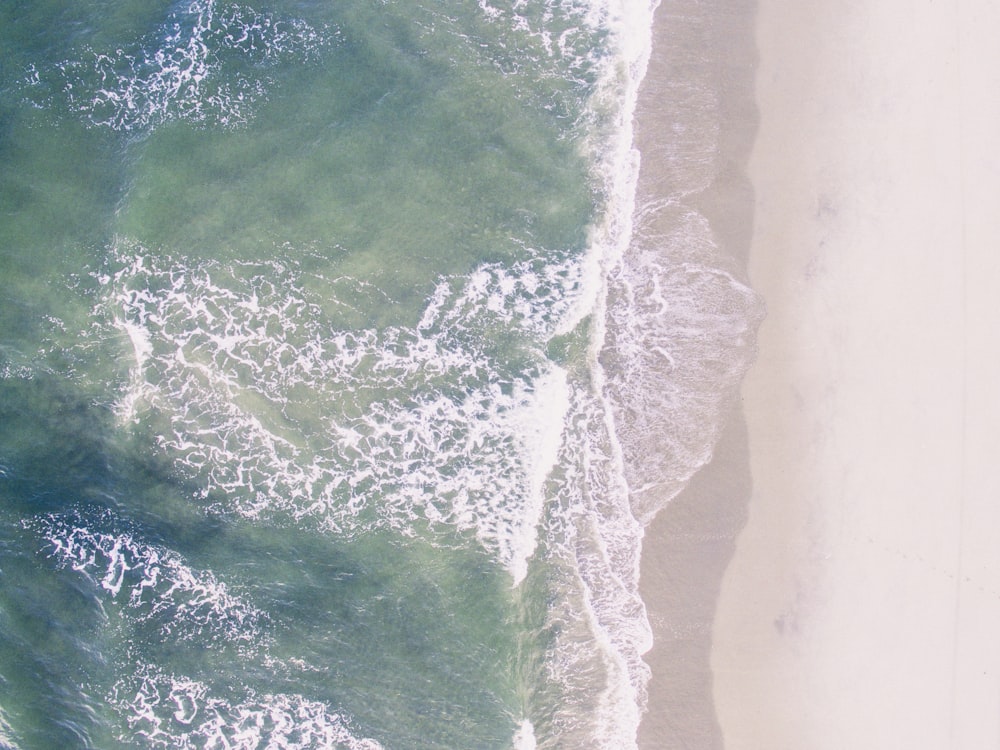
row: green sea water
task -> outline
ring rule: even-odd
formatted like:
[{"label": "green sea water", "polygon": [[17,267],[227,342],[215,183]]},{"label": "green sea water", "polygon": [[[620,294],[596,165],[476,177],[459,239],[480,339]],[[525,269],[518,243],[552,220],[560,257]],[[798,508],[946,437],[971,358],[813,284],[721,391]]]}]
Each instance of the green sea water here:
[{"label": "green sea water", "polygon": [[[490,519],[505,499],[468,484],[486,465],[519,505],[525,463],[510,425],[490,425],[522,407],[547,361],[540,332],[558,317],[549,307],[572,291],[572,263],[587,250],[587,228],[599,203],[584,150],[586,101],[598,74],[602,32],[568,6],[555,21],[528,14],[517,30],[475,6],[407,3],[96,3],[3,5],[0,220],[2,352],[0,447],[3,504],[0,606],[0,742],[19,748],[141,746],[508,747],[524,716],[544,646],[544,611],[512,587],[502,535],[516,533],[518,507]],[[540,24],[573,36],[558,56],[544,50]],[[526,272],[548,288],[495,292],[501,276],[522,287]],[[479,269],[493,288],[470,294],[468,276]],[[434,294],[445,312],[427,315]]]},{"label": "green sea water", "polygon": [[[626,364],[605,373],[597,356],[606,326],[605,281],[627,242],[632,178],[627,122],[648,39],[651,7],[579,2],[473,3],[442,0],[51,2],[0,4],[0,748],[629,748],[643,706],[649,629],[636,586],[642,519],[632,510],[612,402]],[[627,361],[625,325],[612,361]]]}]

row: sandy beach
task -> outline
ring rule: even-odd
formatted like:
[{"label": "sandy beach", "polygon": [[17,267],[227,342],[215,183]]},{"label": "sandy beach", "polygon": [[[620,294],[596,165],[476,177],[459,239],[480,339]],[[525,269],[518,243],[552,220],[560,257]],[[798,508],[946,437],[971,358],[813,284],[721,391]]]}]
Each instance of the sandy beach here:
[{"label": "sandy beach", "polygon": [[[747,167],[758,126],[754,90],[756,60],[754,3],[746,0],[711,6],[691,0],[662,0],[656,12],[649,69],[638,94],[634,140],[642,156],[637,198],[641,220],[636,233],[670,238],[677,214],[668,208],[650,210],[669,196],[669,205],[698,212],[708,220],[715,251],[704,262],[728,269],[736,278],[746,280],[746,264],[752,238],[754,198]],[[713,619],[722,578],[734,550],[737,536],[746,523],[750,488],[747,436],[738,396],[735,392],[711,461],[694,476],[686,488],[655,517],[644,537],[640,588],[654,634],[653,648],[643,657],[654,672],[649,687],[649,705],[639,729],[638,746],[643,750],[684,747],[711,750],[722,748],[721,730],[715,716],[710,660]]]},{"label": "sandy beach", "polygon": [[749,277],[770,311],[760,333],[758,360],[743,386],[752,486],[748,520],[722,584],[711,637],[712,690],[725,750],[1000,749],[1000,475],[995,469],[1000,441],[1000,338],[997,334],[1000,218],[1000,85],[1000,6],[981,0],[913,4],[894,0],[789,3],[761,0],[757,16],[759,132],[749,162],[756,202]]}]

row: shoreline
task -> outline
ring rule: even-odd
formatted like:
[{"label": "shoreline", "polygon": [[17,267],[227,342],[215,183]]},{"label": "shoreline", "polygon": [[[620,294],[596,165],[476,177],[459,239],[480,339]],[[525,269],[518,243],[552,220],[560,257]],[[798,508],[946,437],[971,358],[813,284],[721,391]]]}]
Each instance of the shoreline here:
[{"label": "shoreline", "polygon": [[750,485],[746,424],[738,404],[732,410],[711,462],[696,474],[685,489],[661,511],[647,529],[642,558],[642,574],[640,586],[654,634],[653,648],[644,656],[652,671],[647,712],[643,715],[638,732],[639,750],[661,750],[665,747],[691,747],[700,750],[722,750],[722,734],[713,702],[713,678],[710,666],[713,622],[724,573],[735,551],[737,537],[746,523]]},{"label": "shoreline", "polygon": [[[634,120],[634,145],[642,155],[636,193],[637,214],[666,197],[706,218],[716,247],[708,260],[738,279],[744,279],[752,235],[754,197],[746,166],[758,127],[752,77],[757,55],[754,39],[755,2],[741,0],[722,9],[709,9],[687,0],[662,0],[655,12],[648,69],[639,90]],[[733,393],[710,461],[695,473],[683,490],[656,514],[644,531],[639,588],[653,631],[653,647],[643,657],[652,670],[647,709],[640,722],[636,744],[640,750],[660,750],[664,747],[696,747],[700,750],[720,750],[723,738],[714,711],[709,663],[716,599],[739,532],[746,523],[749,482],[747,435],[739,403]],[[652,219],[645,213],[643,231],[668,236],[677,212],[663,212],[662,230],[654,210]],[[676,98],[694,90],[695,96],[679,104]],[[673,141],[677,132],[686,134],[679,146]],[[698,96],[715,97],[702,103]],[[697,112],[703,103],[709,112]]]},{"label": "shoreline", "polygon": [[1000,481],[994,468],[1000,437],[1000,344],[995,333],[1000,219],[994,205],[1000,191],[1000,105],[992,94],[1000,77],[1000,9],[982,0],[914,6],[897,0],[790,5],[761,0],[757,22],[760,129],[749,166],[757,197],[749,275],[770,309],[760,332],[758,360],[743,383],[752,479],[749,519],[723,581],[712,636],[713,695],[726,750],[831,750],[897,747],[969,750],[1000,746],[1000,544]]}]

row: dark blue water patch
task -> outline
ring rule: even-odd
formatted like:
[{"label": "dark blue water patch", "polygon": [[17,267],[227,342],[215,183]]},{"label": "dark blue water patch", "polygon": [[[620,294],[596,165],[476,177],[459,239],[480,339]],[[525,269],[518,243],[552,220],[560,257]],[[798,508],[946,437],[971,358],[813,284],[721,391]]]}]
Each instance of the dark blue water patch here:
[{"label": "dark blue water patch", "polygon": [[[122,524],[105,512],[91,515],[76,511],[25,526],[25,531],[43,531],[53,545],[72,550],[65,560],[43,546],[34,576],[51,589],[55,580],[65,588],[67,582],[110,619],[104,632],[115,634],[103,647],[111,663],[100,683],[130,692],[137,673],[193,681],[232,706],[244,704],[255,695],[288,694],[346,711],[363,734],[380,738],[387,746],[423,748],[477,747],[505,747],[511,734],[514,709],[514,623],[507,608],[509,593],[508,577],[480,554],[442,555],[440,551],[369,538],[352,544],[279,528],[264,538],[259,529],[233,530],[216,537],[211,547],[173,567],[164,564],[173,551],[159,546],[152,555],[135,527],[121,535]],[[98,683],[92,674],[62,673],[62,691],[79,693]],[[223,591],[205,563],[226,571],[229,588]],[[87,631],[78,640],[90,654],[102,639]],[[47,643],[24,643],[29,652],[51,653]],[[65,628],[66,612],[50,612],[42,614]],[[138,598],[134,595],[143,584],[152,587]],[[59,650],[51,658],[65,659]]]},{"label": "dark blue water patch", "polygon": [[438,550],[423,542],[374,534],[351,540],[293,526],[267,527],[207,515],[192,487],[170,476],[169,467],[143,454],[142,443],[125,440],[111,410],[95,405],[57,376],[0,380],[0,454],[4,533],[2,606],[7,658],[1,671],[12,694],[3,704],[14,727],[26,726],[22,747],[100,747],[90,737],[127,736],[120,710],[111,708],[108,698],[139,667],[196,681],[235,706],[263,693],[297,695],[347,712],[366,736],[382,738],[389,747],[504,747],[510,738],[516,706],[517,623],[508,574],[480,550]]},{"label": "dark blue water patch", "polygon": [[[120,519],[122,532],[138,530],[138,536],[151,544],[169,544],[184,553],[213,545],[225,520],[205,512],[201,488],[181,477],[154,444],[153,436],[134,425],[120,425],[111,405],[100,402],[104,394],[81,389],[73,380],[38,368],[16,377],[0,378],[0,483],[5,493],[5,511],[12,521],[68,512],[83,518],[101,519],[111,512]],[[95,530],[113,533],[105,524]]]},{"label": "dark blue water patch", "polygon": [[106,487],[111,480],[107,443],[113,418],[110,410],[93,404],[67,384],[66,379],[51,373],[40,372],[25,376],[0,379],[0,463],[6,468],[2,483],[8,493],[7,509],[30,513],[56,510],[68,503],[78,502],[93,490]]},{"label": "dark blue water patch", "polygon": [[228,565],[259,581],[258,599],[276,620],[271,655],[288,664],[298,659],[317,671],[297,671],[283,679],[269,674],[263,684],[284,684],[286,690],[311,685],[310,696],[336,702],[388,747],[439,748],[458,747],[505,747],[513,731],[511,715],[516,708],[513,667],[516,636],[510,605],[509,576],[479,553],[438,551],[421,543],[402,543],[385,535],[349,542],[277,529],[264,536],[255,531],[262,544],[256,547],[243,536],[244,562]]},{"label": "dark blue water patch", "polygon": [[0,703],[22,749],[57,747],[78,748],[93,747],[92,734],[101,734],[100,697],[102,686],[109,688],[104,613],[99,601],[73,577],[53,575],[51,569],[38,561],[36,540],[26,534],[9,512],[10,491],[6,484],[0,484],[0,500],[5,508],[0,513]]}]

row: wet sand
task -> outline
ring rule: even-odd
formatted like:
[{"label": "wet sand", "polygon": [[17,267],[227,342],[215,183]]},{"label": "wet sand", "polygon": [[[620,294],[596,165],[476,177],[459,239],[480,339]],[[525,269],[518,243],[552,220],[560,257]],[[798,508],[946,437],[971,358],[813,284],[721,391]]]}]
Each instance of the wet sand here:
[{"label": "wet sand", "polygon": [[[753,91],[756,54],[754,39],[754,3],[741,0],[713,7],[691,0],[663,0],[656,12],[651,58],[637,103],[635,141],[642,157],[636,204],[641,210],[666,196],[708,218],[718,253],[708,260],[744,279],[752,235],[754,199],[746,168],[758,126]],[[641,723],[637,742],[642,750],[689,748],[711,750],[722,747],[721,731],[715,716],[709,659],[715,606],[724,571],[734,551],[736,536],[745,525],[750,486],[746,431],[736,393],[732,395],[732,406],[711,462],[696,474],[686,489],[655,517],[644,537],[640,586],[653,630],[654,646],[644,657],[654,672],[649,688],[649,708]],[[646,212],[640,231],[669,234],[669,228],[660,230],[655,223],[675,221],[676,214],[665,210],[659,216]]]}]

